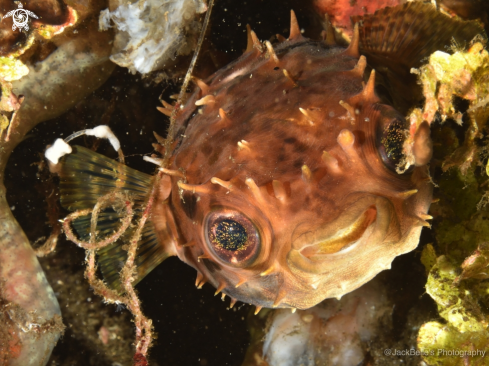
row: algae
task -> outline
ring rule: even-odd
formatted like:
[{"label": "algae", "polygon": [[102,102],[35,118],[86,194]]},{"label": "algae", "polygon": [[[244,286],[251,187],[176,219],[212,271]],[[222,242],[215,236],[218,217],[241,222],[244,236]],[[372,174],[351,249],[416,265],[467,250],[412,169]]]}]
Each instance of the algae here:
[{"label": "algae", "polygon": [[418,334],[418,347],[422,353],[424,361],[430,366],[441,365],[445,366],[470,364],[471,365],[489,365],[489,358],[484,358],[489,339],[488,324],[488,318],[482,309],[481,298],[487,295],[487,283],[481,287],[478,281],[464,281],[455,286],[457,277],[460,272],[458,262],[445,256],[440,256],[430,272],[426,286],[426,291],[437,303],[439,314],[446,322],[431,321],[422,325]]},{"label": "algae", "polygon": [[21,101],[12,91],[12,81],[20,80],[21,78],[29,73],[29,68],[19,60],[12,57],[0,57],[0,138],[9,125],[11,117],[11,112],[14,112],[20,108]]},{"label": "algae", "polygon": [[8,82],[18,80],[22,77],[28,74],[29,70],[27,66],[22,63],[21,61],[14,58],[6,57],[0,57],[0,78]]},{"label": "algae", "polygon": [[480,366],[489,364],[489,360],[487,357],[486,346],[489,341],[488,333],[474,332],[461,333],[449,325],[445,325],[438,322],[428,322],[421,327],[418,336],[418,343],[423,344],[422,350],[424,361],[429,365],[438,366],[452,366],[465,365]]},{"label": "algae", "polygon": [[431,171],[441,171],[435,180],[437,188],[434,195],[439,201],[432,205],[431,214],[436,218],[433,227],[437,247],[426,245],[420,259],[428,273],[426,291],[436,303],[441,320],[428,322],[422,325],[418,334],[417,344],[425,363],[429,365],[489,365],[489,358],[485,357],[489,335],[488,327],[489,323],[487,307],[489,282],[485,281],[489,276],[489,246],[486,241],[489,236],[489,206],[488,165],[486,161],[488,154],[487,142],[483,138],[489,116],[489,55],[479,38],[466,51],[458,50],[452,55],[442,52],[435,52],[430,58],[428,64],[417,70],[426,100],[424,109],[414,109],[409,117],[416,123],[425,120],[431,123],[441,122],[432,126],[435,151]]}]

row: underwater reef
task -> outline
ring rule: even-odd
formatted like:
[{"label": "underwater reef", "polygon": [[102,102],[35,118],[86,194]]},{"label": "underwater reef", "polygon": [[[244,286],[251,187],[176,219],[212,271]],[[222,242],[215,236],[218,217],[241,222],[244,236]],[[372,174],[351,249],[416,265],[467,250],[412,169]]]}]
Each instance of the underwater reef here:
[{"label": "underwater reef", "polygon": [[[28,31],[12,31],[12,17],[0,22],[0,179],[0,320],[0,363],[12,365],[134,365],[134,322],[125,305],[106,305],[103,298],[95,294],[85,278],[85,251],[66,239],[59,221],[70,213],[59,205],[58,178],[49,173],[43,152],[57,138],[100,125],[109,125],[121,143],[127,165],[150,175],[155,167],[141,158],[154,152],[151,145],[159,142],[152,132],[165,137],[170,120],[155,108],[179,92],[207,10],[206,2],[185,0],[183,8],[173,9],[169,3],[154,11],[152,1],[130,3],[107,2],[43,1],[21,3],[38,16]],[[284,364],[270,355],[281,346],[273,340],[280,338],[287,349],[293,345],[277,333],[277,319],[304,332],[293,334],[297,343],[314,336],[310,328],[329,329],[333,337],[316,338],[313,349],[300,348],[285,357],[315,363],[346,365],[359,362],[370,365],[489,365],[489,355],[480,353],[489,348],[489,246],[488,242],[489,158],[486,123],[489,118],[489,58],[484,34],[477,38],[454,43],[436,52],[411,71],[424,101],[410,107],[405,116],[412,125],[430,122],[433,154],[429,167],[433,189],[430,227],[423,227],[419,245],[413,252],[395,258],[390,270],[382,271],[369,286],[377,291],[375,297],[362,287],[339,300],[331,299],[309,310],[263,309],[257,316],[248,304],[222,302],[211,285],[195,288],[195,271],[174,258],[166,260],[135,287],[143,311],[154,327],[153,346],[146,357],[150,365],[265,365]],[[225,0],[216,2],[193,76],[204,78],[240,56],[246,48],[246,27],[248,23],[262,41],[276,34],[289,35],[291,8],[296,12],[303,36],[318,40],[325,25],[325,12],[345,46],[354,32],[348,17],[360,15],[394,3],[383,1],[334,2],[345,11],[332,13],[331,1],[248,1],[244,4]],[[481,1],[445,1],[438,2],[439,11],[464,19],[477,19],[487,32],[488,5]],[[376,306],[376,315],[359,306],[357,313],[372,322],[372,331],[354,326],[358,318],[347,318],[363,295]],[[85,135],[76,142],[111,158],[118,158],[109,142]],[[343,352],[330,352],[334,345],[334,322],[352,329]],[[1,1],[1,14],[18,8],[18,2]],[[158,48],[151,43],[166,38],[162,32],[172,32],[175,38]],[[138,28],[125,29],[122,21],[131,19]],[[389,356],[385,350],[414,350]],[[169,16],[168,28],[154,26],[164,24]]]}]

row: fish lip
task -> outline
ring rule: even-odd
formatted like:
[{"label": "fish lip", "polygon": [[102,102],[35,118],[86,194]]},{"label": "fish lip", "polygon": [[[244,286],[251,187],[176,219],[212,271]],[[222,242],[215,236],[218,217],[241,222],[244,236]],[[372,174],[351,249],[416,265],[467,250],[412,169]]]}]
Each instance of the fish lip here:
[{"label": "fish lip", "polygon": [[[373,241],[377,242],[383,242],[388,233],[391,222],[395,213],[393,205],[388,198],[374,195],[368,194],[349,205],[340,216],[322,228],[315,228],[314,230],[304,231],[293,238],[291,253],[295,252],[294,257],[303,259],[298,261],[303,263],[293,263],[294,267],[310,272],[311,267],[314,267],[313,273],[321,272],[340,256],[347,256],[349,252],[356,250],[361,246]],[[344,235],[343,238],[350,236],[353,240],[345,243],[340,249],[335,252],[318,254],[318,246],[322,244],[334,241],[342,237],[337,235],[338,231],[343,231],[354,235]]]},{"label": "fish lip", "polygon": [[363,240],[367,240],[371,233],[372,227],[377,217],[377,206],[373,205],[368,207],[352,222],[341,228],[339,228],[335,234],[328,237],[316,238],[315,242],[303,246],[300,251],[302,255],[311,260],[320,259],[325,255],[332,255],[346,250]]}]

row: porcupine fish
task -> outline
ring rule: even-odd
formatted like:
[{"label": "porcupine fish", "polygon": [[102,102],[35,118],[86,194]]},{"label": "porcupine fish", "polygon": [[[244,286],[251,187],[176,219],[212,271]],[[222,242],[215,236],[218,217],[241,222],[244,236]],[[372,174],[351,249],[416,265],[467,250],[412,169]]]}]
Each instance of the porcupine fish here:
[{"label": "porcupine fish", "polygon": [[[204,81],[196,80],[197,88],[177,114],[176,142],[149,221],[145,225],[138,251],[137,282],[167,257],[175,255],[197,270],[197,287],[208,282],[232,299],[264,307],[308,308],[330,297],[339,297],[357,288],[390,266],[395,257],[414,249],[418,244],[421,230],[427,223],[432,191],[427,165],[432,153],[428,124],[410,127],[403,116],[406,101],[413,96],[404,94],[401,84],[408,84],[410,67],[420,66],[422,58],[450,43],[451,39],[470,39],[482,31],[477,25],[453,20],[426,4],[410,3],[358,18],[351,44],[346,48],[335,44],[330,29],[320,42],[303,38],[292,11],[290,37],[274,46],[268,41],[261,43],[252,31],[248,31],[248,48],[242,56]],[[99,197],[116,188],[129,192],[139,208],[153,185],[151,177],[81,147],[74,147],[73,153],[63,158],[59,169],[62,205],[71,211],[93,207]],[[108,284],[117,288],[118,274],[124,255],[123,240],[99,251],[99,264]],[[120,224],[116,211],[99,215],[99,233],[110,233]],[[90,218],[85,216],[73,224],[80,236],[88,235]],[[167,115],[175,107],[166,104]]]}]

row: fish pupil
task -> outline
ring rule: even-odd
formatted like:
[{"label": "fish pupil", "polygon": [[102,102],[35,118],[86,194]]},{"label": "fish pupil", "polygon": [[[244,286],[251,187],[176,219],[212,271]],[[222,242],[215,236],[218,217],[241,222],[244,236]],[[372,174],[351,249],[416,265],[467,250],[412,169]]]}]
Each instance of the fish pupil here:
[{"label": "fish pupil", "polygon": [[226,250],[233,251],[243,250],[248,240],[248,235],[245,228],[239,223],[233,220],[225,219],[220,222],[216,225],[214,243],[219,247]]},{"label": "fish pupil", "polygon": [[384,132],[384,135],[381,142],[385,150],[386,155],[390,159],[395,163],[399,162],[403,156],[403,145],[405,138],[405,131],[406,129],[404,123],[398,120],[393,122],[392,122]]}]

